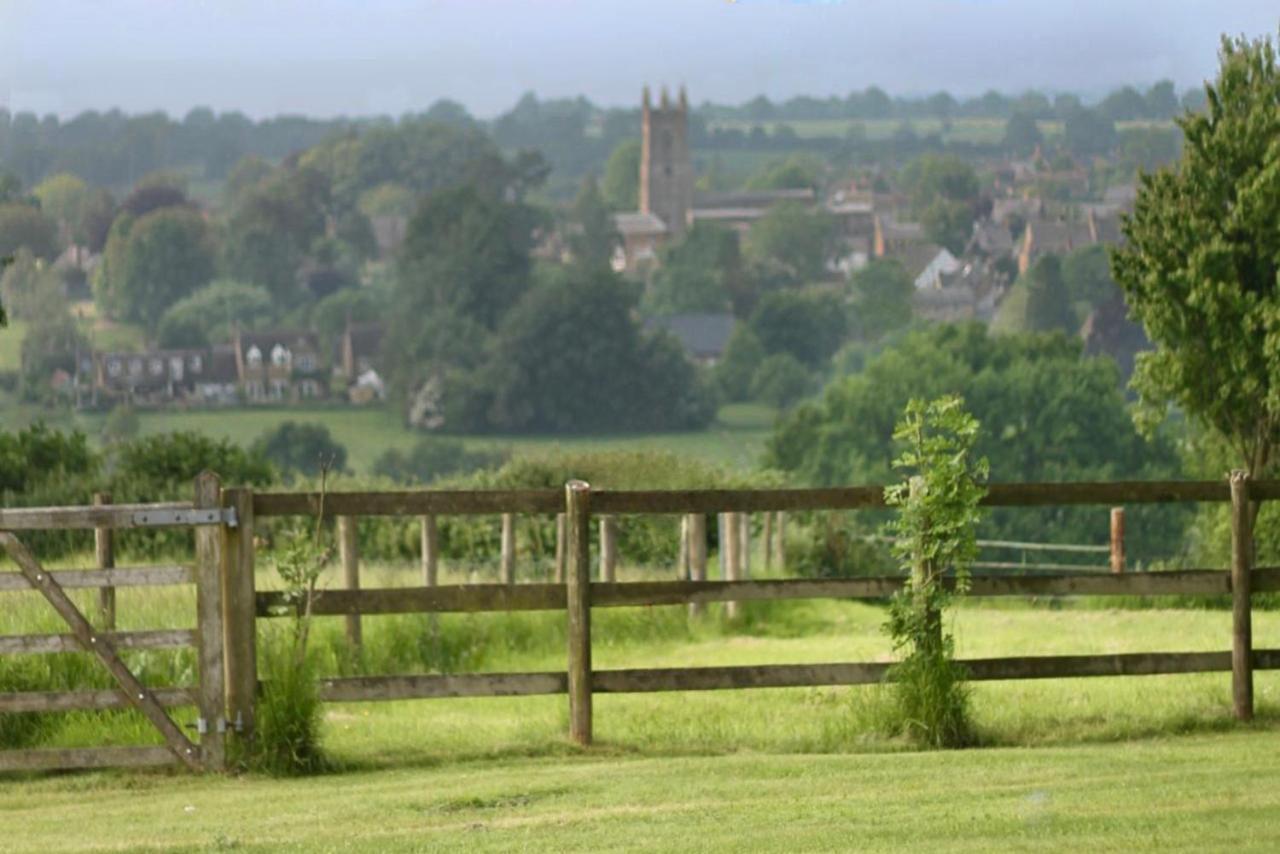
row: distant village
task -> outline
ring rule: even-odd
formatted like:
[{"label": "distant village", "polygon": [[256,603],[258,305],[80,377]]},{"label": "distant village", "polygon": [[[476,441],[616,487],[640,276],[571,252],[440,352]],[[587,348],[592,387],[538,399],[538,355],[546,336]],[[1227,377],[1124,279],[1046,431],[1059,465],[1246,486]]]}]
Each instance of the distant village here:
[{"label": "distant village", "polygon": [[[912,312],[918,321],[992,323],[1016,280],[1046,255],[1064,256],[1082,248],[1121,242],[1120,219],[1132,206],[1136,191],[1132,182],[1092,189],[1088,164],[1048,158],[1038,146],[1020,158],[986,156],[971,164],[986,182],[979,188],[982,204],[965,245],[948,248],[930,240],[926,227],[912,217],[911,206],[892,169],[867,168],[858,177],[814,186],[729,191],[700,188],[690,134],[690,108],[685,90],[653,96],[646,86],[642,96],[636,210],[610,213],[615,240],[609,266],[621,276],[648,285],[662,265],[665,254],[699,224],[715,224],[748,239],[754,227],[783,204],[826,215],[835,235],[821,263],[821,277],[807,286],[837,290],[872,261],[896,260],[913,283]],[[74,364],[54,370],[48,382],[77,408],[103,410],[122,403],[142,408],[328,404],[370,405],[388,396],[386,321],[349,316],[337,334],[323,334],[311,326],[264,329],[235,323],[227,341],[192,347],[145,347],[76,349]],[[643,318],[646,329],[671,332],[693,363],[706,367],[719,363],[736,328],[745,321],[726,310],[654,314]],[[1126,319],[1124,302],[1116,299],[1093,307],[1077,331],[1089,353],[1110,353],[1127,374],[1136,351],[1146,346],[1141,330]],[[411,211],[369,214],[372,265],[392,265],[408,231]],[[551,228],[540,226],[533,242],[533,257],[550,262],[572,261],[572,224],[560,218]],[[84,283],[78,296],[83,299],[103,257],[72,239],[52,267]]]}]

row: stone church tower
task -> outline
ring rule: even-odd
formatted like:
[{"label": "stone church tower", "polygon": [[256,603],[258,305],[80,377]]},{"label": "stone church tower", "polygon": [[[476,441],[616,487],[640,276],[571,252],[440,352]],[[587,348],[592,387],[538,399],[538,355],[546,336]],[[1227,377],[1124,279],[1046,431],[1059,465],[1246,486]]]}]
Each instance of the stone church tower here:
[{"label": "stone church tower", "polygon": [[657,108],[651,106],[648,86],[643,92],[642,113],[642,141],[639,198],[641,212],[654,214],[662,220],[672,237],[678,237],[686,231],[693,200],[694,175],[688,142],[687,129],[688,104],[685,89],[681,87],[676,105],[672,106],[664,88]]}]

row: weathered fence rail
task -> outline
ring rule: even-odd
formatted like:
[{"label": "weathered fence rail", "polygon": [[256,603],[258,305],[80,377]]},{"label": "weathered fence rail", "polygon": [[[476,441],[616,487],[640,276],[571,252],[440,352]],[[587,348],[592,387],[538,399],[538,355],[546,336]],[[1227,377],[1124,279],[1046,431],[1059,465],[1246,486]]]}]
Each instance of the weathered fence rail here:
[{"label": "weathered fence rail", "polygon": [[[198,594],[196,629],[121,633],[104,625],[91,643],[78,629],[70,634],[0,638],[0,654],[57,652],[95,645],[138,649],[193,645],[199,651],[201,685],[143,690],[154,710],[195,703],[205,718],[234,721],[237,732],[252,735],[257,691],[256,620],[287,615],[293,607],[280,592],[256,589],[254,532],[257,518],[323,514],[337,519],[345,589],[323,589],[313,603],[313,614],[347,617],[349,640],[359,643],[361,618],[385,614],[543,610],[565,610],[568,620],[567,662],[564,671],[528,673],[378,675],[322,680],[321,696],[335,702],[451,697],[568,694],[570,738],[585,745],[592,740],[592,694],[865,684],[891,677],[890,663],[870,662],[605,670],[591,667],[591,613],[594,608],[686,605],[694,612],[710,603],[823,598],[882,599],[902,588],[902,577],[815,579],[747,577],[750,533],[738,514],[762,513],[765,564],[785,569],[784,514],[796,511],[852,510],[884,507],[883,488],[651,491],[596,490],[577,480],[559,490],[270,493],[218,488],[205,478],[192,504],[0,509],[0,531],[65,527],[102,529],[164,525],[194,526],[198,533],[195,565],[123,568],[103,564],[96,570],[56,570],[35,583],[29,574],[0,573],[0,592],[33,589],[196,583]],[[1252,671],[1280,668],[1280,650],[1252,648],[1251,594],[1280,590],[1280,568],[1253,566],[1249,503],[1280,498],[1280,481],[1256,481],[1234,476],[1230,481],[994,484],[983,502],[988,506],[1113,505],[1178,502],[1230,502],[1233,522],[1231,568],[1123,574],[1123,548],[1116,549],[1117,513],[1112,513],[1112,547],[1076,546],[1079,552],[1110,552],[1112,573],[1071,570],[1037,575],[974,574],[972,596],[1231,596],[1233,610],[1231,649],[1219,652],[1161,652],[973,659],[962,662],[971,680],[1066,678],[1230,671],[1236,717],[1252,716]],[[422,586],[372,589],[360,585],[355,530],[363,516],[402,516],[421,520]],[[438,585],[438,515],[501,516],[501,584]],[[680,580],[616,582],[617,525],[635,514],[681,515]],[[554,583],[516,583],[515,536],[518,515],[554,515],[557,529]],[[175,759],[175,742],[163,749],[0,752],[0,769],[156,763]],[[0,694],[0,712],[123,707],[138,704],[123,690]],[[721,521],[722,550],[731,554],[721,579],[707,579],[706,519],[716,514]],[[221,764],[221,738],[203,744],[200,757],[207,768]],[[591,532],[599,524],[602,560],[593,561]],[[995,542],[1022,549],[1040,544]]]}]

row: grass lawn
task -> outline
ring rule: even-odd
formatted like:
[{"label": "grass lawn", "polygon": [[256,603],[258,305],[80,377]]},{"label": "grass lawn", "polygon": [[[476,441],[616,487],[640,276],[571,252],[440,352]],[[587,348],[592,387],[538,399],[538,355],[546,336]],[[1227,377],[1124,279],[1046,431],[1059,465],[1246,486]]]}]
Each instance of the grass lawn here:
[{"label": "grass lawn", "polygon": [[498,758],[451,764],[361,770],[304,780],[97,774],[6,785],[0,792],[7,851],[159,851],[696,850],[917,850],[974,851],[1044,848],[1059,850],[1273,850],[1280,841],[1280,733],[1263,731],[1156,740],[1131,744],[869,756],[740,754],[712,757],[636,757],[608,750],[548,759]]},{"label": "grass lawn", "polygon": [[[1257,674],[1258,722],[1245,728],[1231,720],[1229,674],[982,683],[972,686],[974,719],[985,747],[961,752],[918,753],[868,727],[865,712],[882,689],[875,686],[597,696],[595,706],[596,746],[586,752],[567,744],[564,697],[491,698],[332,705],[326,708],[324,738],[340,770],[303,781],[259,777],[197,778],[166,772],[102,772],[0,780],[5,851],[420,850],[635,850],[865,850],[1116,849],[1275,849],[1280,836],[1280,672]],[[596,668],[871,660],[891,657],[881,605],[820,600],[794,603],[749,603],[743,622],[724,623],[717,612],[690,622],[681,608],[600,609],[592,616]],[[1227,610],[1110,610],[1065,602],[993,604],[974,600],[956,610],[953,625],[960,656],[1226,649],[1232,618]],[[560,670],[564,664],[563,614],[442,615],[433,629],[426,616],[366,616],[363,671],[427,671],[433,643],[460,655],[458,671]],[[190,590],[120,590],[122,627],[190,625]],[[342,653],[342,618],[318,621],[314,640],[326,672],[351,672],[351,657]],[[28,594],[9,594],[0,635],[54,628],[47,611],[21,607]],[[92,715],[77,715],[50,744],[101,743]],[[1255,646],[1280,647],[1280,611],[1254,612]],[[365,574],[366,587],[413,584],[410,567],[376,566]],[[144,726],[127,726],[117,717],[105,736],[116,743],[153,739]],[[260,622],[262,638],[283,624]]]},{"label": "grass lawn", "polygon": [[[387,448],[409,448],[419,436],[403,427],[396,415],[385,408],[297,407],[153,412],[138,413],[142,434],[191,429],[246,445],[285,421],[323,424],[348,451],[348,465],[358,474],[367,474],[378,456]],[[632,450],[661,449],[744,470],[756,468],[774,414],[768,408],[756,406],[727,407],[723,418],[704,431],[662,433],[543,437],[529,436],[485,436],[466,440],[472,447],[503,447],[518,453],[543,453],[558,450]],[[91,435],[98,435],[104,415],[76,417],[75,423]]]}]

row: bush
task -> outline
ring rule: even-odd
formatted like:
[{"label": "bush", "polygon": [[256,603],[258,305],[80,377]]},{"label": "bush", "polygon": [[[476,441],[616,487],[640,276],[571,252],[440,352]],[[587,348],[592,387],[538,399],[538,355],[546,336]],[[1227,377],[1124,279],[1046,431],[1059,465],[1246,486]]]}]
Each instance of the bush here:
[{"label": "bush", "polygon": [[442,477],[471,474],[476,471],[500,466],[510,458],[509,451],[493,449],[468,450],[462,440],[442,437],[423,437],[407,452],[392,448],[383,452],[374,463],[372,471],[376,475],[404,484],[426,484]]},{"label": "bush", "polygon": [[346,469],[347,453],[345,447],[333,439],[328,428],[324,425],[285,421],[259,438],[253,445],[253,450],[285,472],[310,476],[318,475],[324,465],[336,473]]},{"label": "bush", "polygon": [[825,515],[800,537],[787,543],[788,563],[794,566],[800,576],[810,578],[845,578],[863,576],[889,575],[895,566],[888,551],[882,544],[871,541],[859,528],[831,515]]},{"label": "bush", "polygon": [[777,353],[765,359],[754,374],[751,384],[751,396],[755,399],[780,409],[786,409],[807,395],[812,384],[812,377],[808,369],[798,360],[788,353]]}]

